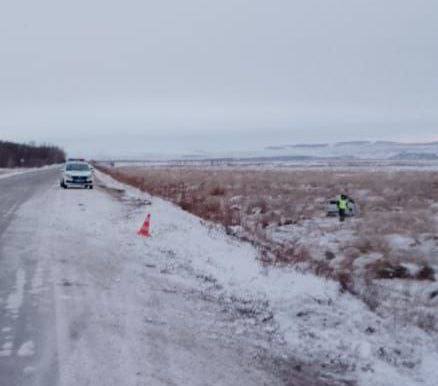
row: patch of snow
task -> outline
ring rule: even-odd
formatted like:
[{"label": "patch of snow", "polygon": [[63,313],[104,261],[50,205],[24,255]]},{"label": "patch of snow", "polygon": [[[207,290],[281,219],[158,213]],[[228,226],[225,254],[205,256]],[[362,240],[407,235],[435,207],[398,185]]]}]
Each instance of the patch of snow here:
[{"label": "patch of snow", "polygon": [[412,276],[414,276],[417,274],[420,269],[420,268],[417,264],[411,263],[410,263],[404,262],[406,263],[401,263],[401,267],[402,266],[407,269],[408,273]]},{"label": "patch of snow", "polygon": [[360,270],[370,263],[373,263],[382,259],[383,258],[383,254],[375,252],[374,253],[370,253],[366,255],[362,255],[355,259],[353,264],[354,268]]},{"label": "patch of snow", "polygon": [[3,344],[2,349],[5,350],[9,350],[13,348],[13,346],[12,342],[7,342]]},{"label": "patch of snow", "polygon": [[17,355],[21,357],[25,357],[34,355],[35,350],[35,346],[33,341],[28,341],[24,343],[23,343],[17,352]]},{"label": "patch of snow", "polygon": [[22,174],[26,174],[26,173],[38,171],[59,167],[59,165],[48,165],[48,166],[29,168],[0,168],[0,179],[3,179]]},{"label": "patch of snow", "polygon": [[19,310],[23,302],[24,292],[24,287],[26,283],[25,271],[19,267],[16,274],[16,279],[15,288],[13,292],[8,296],[6,304],[6,308],[14,317],[18,317]]},{"label": "patch of snow", "polygon": [[[297,224],[287,225],[273,228],[269,236],[274,242],[281,243],[294,243],[297,245],[306,247],[312,257],[321,260],[326,259],[325,252],[330,250],[337,258],[340,254],[340,244],[353,240],[355,236],[355,230],[350,227],[340,223],[336,218],[314,218],[316,219],[305,220]],[[348,219],[348,222],[354,222],[354,219]]]},{"label": "patch of snow", "polygon": [[1,349],[0,352],[0,357],[6,357],[11,356],[12,352],[13,346],[12,342],[7,342],[3,344]]},{"label": "patch of snow", "polygon": [[408,249],[412,246],[415,245],[416,242],[414,238],[398,234],[394,234],[386,236],[386,238],[391,248],[395,250],[404,250]]}]

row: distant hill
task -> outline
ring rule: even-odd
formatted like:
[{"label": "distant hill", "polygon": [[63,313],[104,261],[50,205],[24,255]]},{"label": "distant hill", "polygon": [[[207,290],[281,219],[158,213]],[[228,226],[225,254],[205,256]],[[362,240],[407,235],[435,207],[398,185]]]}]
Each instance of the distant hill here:
[{"label": "distant hill", "polygon": [[369,145],[373,143],[369,141],[348,141],[346,142],[338,142],[333,144],[333,146],[360,146]]},{"label": "distant hill", "polygon": [[309,157],[331,159],[340,159],[350,158],[359,159],[404,160],[434,160],[438,159],[438,141],[422,143],[405,143],[390,141],[348,141],[329,144],[323,144],[319,143],[313,144],[302,144],[269,146],[262,151],[257,153],[257,156],[270,156]]},{"label": "distant hill", "polygon": [[[213,161],[230,162],[234,161],[267,162],[273,161],[310,162],[314,160],[318,162],[331,161],[365,160],[418,161],[438,161],[438,141],[423,143],[405,143],[390,141],[346,141],[333,143],[321,143],[273,144],[260,149],[251,149],[231,151],[212,152],[204,151],[194,151],[184,154],[137,154],[131,157],[127,156],[115,158],[124,162],[160,161],[164,162],[182,160],[189,162],[194,161]],[[109,156],[106,160],[111,159]]]},{"label": "distant hill", "polygon": [[317,143],[315,144],[301,144],[289,145],[286,147],[295,148],[316,148],[327,147],[330,145],[326,143]]},{"label": "distant hill", "polygon": [[289,148],[320,148],[329,146],[329,144],[323,143],[317,143],[315,144],[294,144],[288,145],[272,146],[268,146],[264,149],[269,150],[285,150]]},{"label": "distant hill", "polygon": [[395,160],[438,160],[438,154],[434,153],[417,153],[405,152],[401,152],[394,156],[390,157],[390,159]]}]

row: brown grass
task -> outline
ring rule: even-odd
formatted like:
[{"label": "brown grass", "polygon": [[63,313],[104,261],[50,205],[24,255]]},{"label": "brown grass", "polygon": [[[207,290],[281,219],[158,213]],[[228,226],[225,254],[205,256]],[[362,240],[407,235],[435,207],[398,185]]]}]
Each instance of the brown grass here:
[{"label": "brown grass", "polygon": [[213,217],[223,223],[236,218],[227,211],[233,211],[248,214],[270,215],[269,220],[297,222],[303,219],[314,217],[316,213],[321,211],[326,200],[344,192],[358,199],[365,223],[363,228],[378,226],[378,233],[386,234],[399,231],[414,234],[431,228],[428,213],[430,205],[438,196],[438,173],[432,172],[331,172],[315,170],[304,170],[263,171],[226,169],[172,168],[156,168],[122,167],[106,170],[119,180],[138,187],[154,195],[163,197],[188,208],[196,214],[206,219]]},{"label": "brown grass", "polygon": [[[438,198],[438,172],[402,171],[398,172],[376,171],[349,171],[345,172],[314,170],[257,170],[184,167],[122,167],[103,170],[118,180],[173,202],[182,208],[206,220],[223,224],[227,232],[251,243],[260,250],[260,260],[267,264],[293,264],[303,269],[309,269],[321,276],[338,280],[342,290],[358,295],[373,311],[385,304],[385,297],[375,282],[381,279],[421,280],[425,283],[435,279],[435,272],[432,266],[438,264],[435,257],[420,252],[415,248],[409,251],[398,251],[393,249],[385,236],[396,234],[410,237],[416,242],[425,233],[432,240],[436,240],[438,206],[435,202]],[[346,222],[345,227],[354,231],[354,237],[347,240],[341,240],[338,251],[322,250],[322,257],[317,258],[311,254],[312,240],[307,244],[293,238],[282,242],[273,242],[271,230],[287,224],[297,230],[307,222],[315,222],[312,226],[318,229],[320,220],[325,219],[325,203],[342,192],[355,198],[360,210],[358,220]],[[420,318],[418,312],[411,312],[410,320],[422,328],[430,330],[436,328],[437,320],[427,312]],[[356,259],[374,254],[382,257],[357,268]],[[414,275],[404,266],[403,262],[416,263],[420,268]],[[321,235],[339,230],[337,219],[332,219],[332,229],[321,229]],[[416,308],[413,300],[410,309]],[[403,311],[406,318],[409,312]]]},{"label": "brown grass", "polygon": [[[203,219],[223,224],[227,229],[236,226],[240,227],[239,236],[252,242],[263,250],[263,260],[275,263],[291,263],[308,261],[315,271],[324,271],[324,275],[335,275],[352,269],[354,261],[358,256],[374,252],[381,253],[386,261],[378,264],[398,266],[399,262],[385,239],[386,235],[399,234],[416,238],[421,234],[437,232],[434,210],[429,209],[438,196],[438,172],[402,171],[397,172],[379,171],[363,171],[285,170],[256,170],[217,168],[177,167],[119,167],[104,170],[119,180],[138,187],[143,190],[171,201]],[[360,207],[360,220],[351,225],[357,236],[343,244],[340,249],[344,260],[335,273],[331,264],[314,261],[305,247],[294,242],[274,243],[269,238],[269,228],[290,224],[300,225],[303,221],[325,217],[324,211],[327,200],[336,197],[341,191],[355,198]],[[368,265],[376,277],[384,277],[386,272],[376,265]],[[427,264],[427,256],[411,256],[423,260]],[[429,278],[433,276],[426,270],[424,276]],[[394,274],[398,277],[404,276],[401,271]]]}]

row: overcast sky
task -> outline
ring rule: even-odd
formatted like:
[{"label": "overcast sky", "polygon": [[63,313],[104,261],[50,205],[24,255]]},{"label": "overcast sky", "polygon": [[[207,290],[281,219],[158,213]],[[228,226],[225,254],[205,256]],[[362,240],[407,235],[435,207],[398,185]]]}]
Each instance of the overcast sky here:
[{"label": "overcast sky", "polygon": [[253,148],[284,143],[316,142],[361,139],[438,140],[438,2],[430,0],[264,0],[159,0],[74,0],[15,0],[2,3],[0,14],[0,139],[58,143],[72,154],[89,155],[211,151]]}]

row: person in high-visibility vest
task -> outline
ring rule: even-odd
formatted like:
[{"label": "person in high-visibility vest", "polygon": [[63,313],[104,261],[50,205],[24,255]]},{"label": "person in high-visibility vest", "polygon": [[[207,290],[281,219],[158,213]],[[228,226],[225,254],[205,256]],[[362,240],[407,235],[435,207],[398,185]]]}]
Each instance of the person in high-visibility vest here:
[{"label": "person in high-visibility vest", "polygon": [[341,194],[339,199],[337,203],[338,208],[339,212],[339,218],[342,223],[345,219],[347,210],[348,210],[348,199],[346,195],[342,194]]}]

